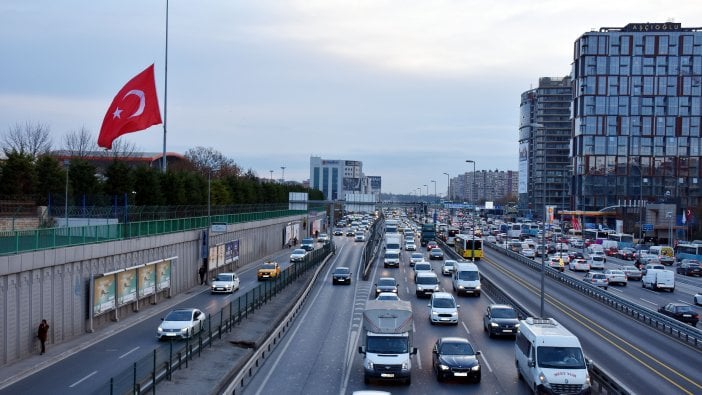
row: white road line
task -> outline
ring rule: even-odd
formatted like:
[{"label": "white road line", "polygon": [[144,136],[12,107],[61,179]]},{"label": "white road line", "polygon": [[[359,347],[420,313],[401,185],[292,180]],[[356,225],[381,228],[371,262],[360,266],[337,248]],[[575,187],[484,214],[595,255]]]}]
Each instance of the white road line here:
[{"label": "white road line", "polygon": [[422,370],[422,367],[420,355],[420,351],[418,349],[416,354],[417,360],[417,365],[419,370]]},{"label": "white road line", "polygon": [[78,381],[69,386],[69,388],[72,388],[84,381],[91,377],[92,376],[98,372],[96,371],[95,371],[91,373]]},{"label": "white road line", "polygon": [[120,359],[137,350],[141,347],[138,346],[134,348],[122,355],[117,358]]},{"label": "white road line", "polygon": [[641,298],[639,299],[645,302],[653,305],[657,305],[657,303]]},{"label": "white road line", "polygon": [[466,325],[464,321],[461,321],[461,323],[464,328],[466,332],[466,333],[470,335],[470,332]]},{"label": "white road line", "polygon": [[612,291],[618,292],[623,294],[623,291],[619,289],[615,288],[612,288],[610,285],[609,290]]},{"label": "white road line", "polygon": [[488,369],[491,373],[493,372],[489,363],[488,362],[484,352],[482,350],[480,355],[484,361],[484,362]]}]

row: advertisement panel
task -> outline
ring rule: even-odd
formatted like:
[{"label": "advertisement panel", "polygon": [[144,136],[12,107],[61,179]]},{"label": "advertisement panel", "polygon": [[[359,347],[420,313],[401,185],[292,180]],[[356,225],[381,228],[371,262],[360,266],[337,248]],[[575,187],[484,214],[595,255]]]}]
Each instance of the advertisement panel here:
[{"label": "advertisement panel", "polygon": [[115,274],[93,278],[93,315],[96,316],[116,308]]},{"label": "advertisement panel", "polygon": [[121,272],[117,274],[117,304],[120,306],[137,300],[137,269],[132,269]]},{"label": "advertisement panel", "polygon": [[224,260],[225,252],[225,244],[219,244],[217,247],[217,267],[223,266],[225,263],[225,258]]},{"label": "advertisement panel", "polygon": [[208,268],[214,268],[218,267],[218,258],[217,247],[216,245],[214,246],[210,246],[209,250],[208,259]]},{"label": "advertisement panel", "polygon": [[171,260],[165,260],[156,264],[156,268],[157,292],[171,287]]},{"label": "advertisement panel", "polygon": [[528,142],[520,142],[519,147],[519,158],[518,193],[520,194],[524,194],[528,193]]},{"label": "advertisement panel", "polygon": [[155,286],[156,284],[156,265],[148,265],[138,269],[138,292],[139,298],[141,298],[154,294],[156,290]]},{"label": "advertisement panel", "polygon": [[239,257],[239,239],[225,243],[225,263],[229,263],[233,262],[238,261]]},{"label": "advertisement panel", "polygon": [[554,221],[556,208],[557,206],[552,205],[550,206],[545,206],[546,213],[545,217],[548,224],[552,224]]}]

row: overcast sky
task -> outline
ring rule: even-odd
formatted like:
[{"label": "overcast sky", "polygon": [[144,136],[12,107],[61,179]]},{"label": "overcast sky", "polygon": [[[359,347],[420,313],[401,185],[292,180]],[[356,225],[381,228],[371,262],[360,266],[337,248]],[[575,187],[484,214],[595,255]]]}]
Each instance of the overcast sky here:
[{"label": "overcast sky", "polygon": [[[439,195],[446,192],[446,176],[472,170],[464,160],[475,160],[477,169],[517,170],[518,154],[517,131],[520,94],[537,86],[539,77],[562,77],[570,73],[574,41],[583,33],[602,27],[620,27],[632,22],[680,22],[685,27],[702,27],[702,6],[699,0],[590,0],[585,2],[524,0],[308,0],[173,0],[169,1],[167,115],[167,150],[182,153],[195,146],[213,147],[259,176],[281,178],[281,166],[285,166],[285,179],[301,181],[309,178],[309,156],[363,161],[364,174],[382,176],[383,192],[409,193],[427,184],[432,195],[435,179]],[[0,127],[2,133],[17,123],[40,122],[50,126],[56,149],[61,147],[63,134],[85,127],[97,137],[103,117],[115,94],[134,76],[154,62],[160,106],[165,119],[165,0],[59,0],[1,0],[0,7]],[[163,142],[163,125],[121,137],[144,151],[161,152]]]}]

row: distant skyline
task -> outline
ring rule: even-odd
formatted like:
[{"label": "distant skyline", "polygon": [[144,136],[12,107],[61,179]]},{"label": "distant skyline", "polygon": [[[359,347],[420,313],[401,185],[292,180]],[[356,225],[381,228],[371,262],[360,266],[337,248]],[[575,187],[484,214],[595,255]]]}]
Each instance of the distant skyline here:
[{"label": "distant skyline", "polygon": [[[115,94],[127,81],[154,62],[161,114],[168,122],[167,151],[182,153],[197,146],[213,147],[262,178],[282,178],[281,166],[285,166],[285,180],[308,180],[310,156],[362,161],[365,175],[381,176],[383,193],[408,194],[435,181],[440,195],[446,194],[446,176],[472,171],[465,159],[476,160],[476,170],[518,170],[519,94],[538,85],[539,77],[560,77],[570,74],[574,41],[585,32],[602,27],[619,27],[632,23],[676,21],[684,27],[702,27],[702,13],[699,1],[640,0],[572,2],[553,0],[543,1],[363,0],[353,1],[325,0],[253,1],[247,2],[170,0],[169,5],[168,94],[165,98],[165,1],[125,0],[117,2],[25,0],[6,0],[0,3],[0,49],[3,55],[0,77],[0,134],[18,123],[39,122],[50,126],[55,149],[61,149],[64,134],[84,127],[97,137],[103,117]],[[145,152],[162,151],[163,125],[121,137]]]}]

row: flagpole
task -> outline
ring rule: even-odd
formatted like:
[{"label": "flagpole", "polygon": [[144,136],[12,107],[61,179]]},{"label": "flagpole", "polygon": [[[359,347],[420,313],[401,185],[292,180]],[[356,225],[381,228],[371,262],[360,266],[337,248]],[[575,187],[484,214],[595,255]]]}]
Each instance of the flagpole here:
[{"label": "flagpole", "polygon": [[164,85],[164,107],[163,130],[163,145],[162,168],[162,173],[166,174],[166,166],[167,162],[166,151],[167,120],[167,82],[168,48],[168,0],[166,0],[166,25],[165,58]]}]

